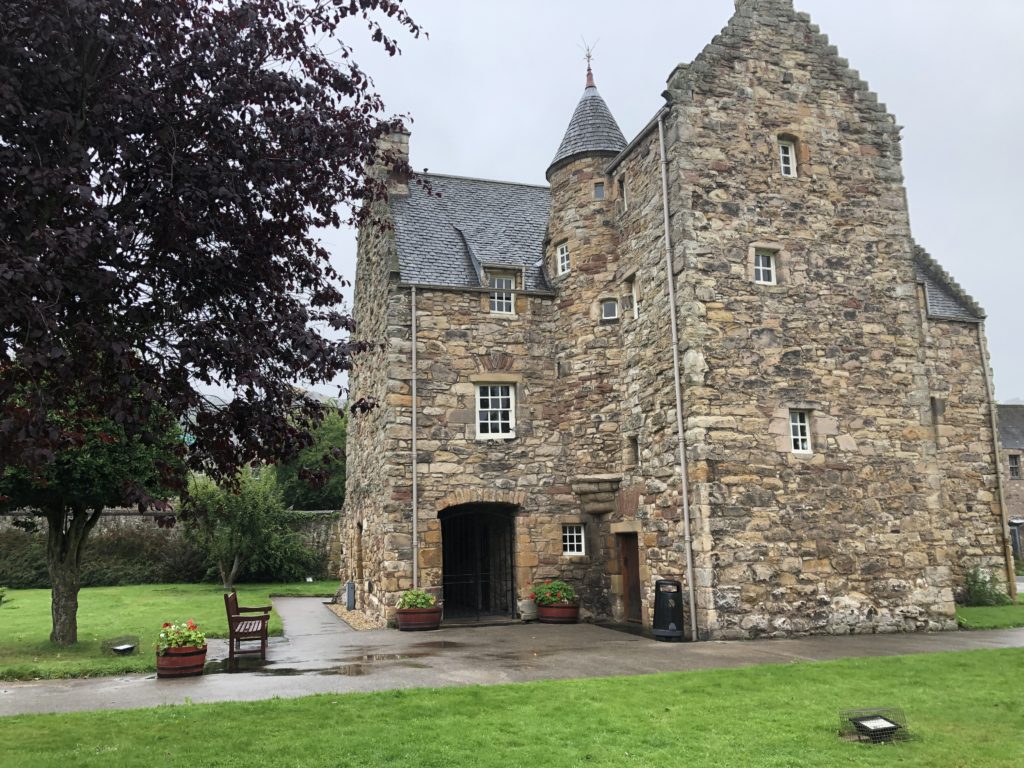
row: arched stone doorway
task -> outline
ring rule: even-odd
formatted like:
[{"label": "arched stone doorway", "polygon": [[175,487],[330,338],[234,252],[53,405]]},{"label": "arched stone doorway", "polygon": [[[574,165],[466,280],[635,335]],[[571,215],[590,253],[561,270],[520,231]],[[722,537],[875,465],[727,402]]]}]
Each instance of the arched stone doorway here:
[{"label": "arched stone doorway", "polygon": [[467,503],[445,509],[439,515],[442,533],[442,580],[445,618],[475,620],[497,617],[514,616],[516,611],[514,565],[514,525],[516,506],[502,503]]}]

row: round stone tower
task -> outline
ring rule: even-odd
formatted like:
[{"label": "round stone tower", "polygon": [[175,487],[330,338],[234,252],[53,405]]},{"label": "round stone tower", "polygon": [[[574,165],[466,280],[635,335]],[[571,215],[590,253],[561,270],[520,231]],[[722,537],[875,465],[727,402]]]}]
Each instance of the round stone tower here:
[{"label": "round stone tower", "polygon": [[545,271],[558,294],[557,373],[564,390],[557,416],[570,459],[569,473],[584,486],[588,477],[620,474],[623,446],[620,422],[621,319],[624,313],[622,287],[615,282],[618,259],[618,184],[605,175],[605,168],[626,146],[625,138],[594,83],[593,73],[588,65],[586,87],[559,148],[546,174],[551,188],[551,208],[545,254]]}]

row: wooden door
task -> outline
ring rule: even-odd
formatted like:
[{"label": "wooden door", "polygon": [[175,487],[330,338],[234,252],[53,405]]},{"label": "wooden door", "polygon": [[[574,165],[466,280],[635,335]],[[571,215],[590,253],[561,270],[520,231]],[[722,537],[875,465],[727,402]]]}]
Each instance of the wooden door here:
[{"label": "wooden door", "polygon": [[641,597],[639,565],[638,536],[635,532],[634,533],[617,534],[620,571],[622,578],[624,617],[626,621],[641,623]]}]

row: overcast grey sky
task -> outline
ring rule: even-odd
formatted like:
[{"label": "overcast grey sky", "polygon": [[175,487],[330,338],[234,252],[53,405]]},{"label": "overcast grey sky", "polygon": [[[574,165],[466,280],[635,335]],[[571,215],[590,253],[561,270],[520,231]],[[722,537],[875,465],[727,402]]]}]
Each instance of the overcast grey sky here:
[{"label": "overcast grey sky", "polygon": [[[1020,128],[1024,123],[1024,1],[1013,0],[795,0],[796,10],[807,11],[902,124],[905,175],[914,236],[984,308],[998,400],[1024,399],[1024,363],[1018,353],[1017,326],[1024,315],[1022,238],[1024,157]],[[356,46],[357,59],[373,77],[391,112],[412,115],[411,160],[417,170],[541,184],[585,84],[581,36],[596,44],[594,67],[597,86],[629,140],[639,131],[660,107],[666,78],[677,63],[690,60],[721,30],[734,10],[734,0],[517,0],[406,0],[410,13],[429,32],[429,39],[400,38],[403,55],[390,60],[365,43]],[[355,278],[355,243],[352,231],[335,231],[324,236],[345,276]]]}]

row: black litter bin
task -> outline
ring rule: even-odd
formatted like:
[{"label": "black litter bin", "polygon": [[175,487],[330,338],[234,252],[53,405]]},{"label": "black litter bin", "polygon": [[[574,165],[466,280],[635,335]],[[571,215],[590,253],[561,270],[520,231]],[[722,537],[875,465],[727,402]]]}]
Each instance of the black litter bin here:
[{"label": "black litter bin", "polygon": [[655,587],[655,598],[653,628],[653,636],[660,641],[676,641],[681,642],[683,638],[683,595],[681,582],[673,580],[657,580]]}]

